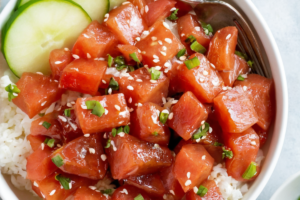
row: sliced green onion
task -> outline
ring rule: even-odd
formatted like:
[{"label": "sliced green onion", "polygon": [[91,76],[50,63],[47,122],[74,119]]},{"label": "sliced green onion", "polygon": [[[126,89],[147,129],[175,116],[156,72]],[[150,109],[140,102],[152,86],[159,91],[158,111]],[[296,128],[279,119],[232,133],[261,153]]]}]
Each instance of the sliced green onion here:
[{"label": "sliced green onion", "polygon": [[240,75],[237,77],[237,80],[242,81],[244,81],[245,78]]},{"label": "sliced green onion", "polygon": [[247,54],[243,53],[239,51],[235,51],[235,54],[241,58],[245,60],[247,60],[248,57]]},{"label": "sliced green onion", "polygon": [[186,51],[186,49],[184,48],[182,49],[178,52],[176,56],[178,59],[182,56],[185,55]]},{"label": "sliced green onion", "polygon": [[62,186],[65,190],[69,190],[70,188],[69,183],[71,182],[70,178],[65,177],[59,174],[55,176],[55,180],[59,181]]},{"label": "sliced green onion", "polygon": [[226,158],[231,159],[233,158],[233,152],[229,150],[226,150],[224,146],[222,149],[223,151],[222,155],[222,159]]},{"label": "sliced green onion", "polygon": [[64,115],[67,117],[71,117],[71,108],[67,109],[64,110]]},{"label": "sliced green onion", "polygon": [[10,101],[15,98],[18,96],[16,95],[20,93],[20,89],[15,85],[10,84],[6,86],[5,89],[8,93],[8,100]]},{"label": "sliced green onion", "polygon": [[[129,65],[128,68],[129,72],[131,72],[135,71],[135,68],[134,67]],[[141,64],[140,62],[138,66],[142,65]]]},{"label": "sliced green onion", "polygon": [[86,101],[85,103],[87,107],[87,109],[92,109],[92,112],[91,113],[99,117],[100,117],[105,113],[105,109],[103,107],[100,103],[101,102],[97,101],[92,100],[90,101]]},{"label": "sliced green onion", "polygon": [[207,24],[203,22],[201,22],[202,28],[203,28],[206,35],[210,35],[208,34],[213,33],[213,29],[211,25],[209,24]]},{"label": "sliced green onion", "polygon": [[53,139],[49,139],[46,144],[51,148],[55,147],[54,146],[55,140]]},{"label": "sliced green onion", "polygon": [[123,132],[123,127],[119,127],[117,131],[117,135],[118,134],[122,132]]},{"label": "sliced green onion", "polygon": [[153,67],[149,69],[149,71],[151,74],[151,80],[158,80],[161,74],[162,73],[158,70],[157,70]]},{"label": "sliced green onion", "polygon": [[112,131],[112,135],[114,138],[117,134],[117,132],[116,128],[113,128]]},{"label": "sliced green onion", "polygon": [[127,124],[124,128],[124,133],[129,134],[130,130],[130,128]]},{"label": "sliced green onion", "polygon": [[200,61],[196,55],[195,57],[194,57],[191,59],[187,60],[184,62],[187,68],[190,70],[200,65]]},{"label": "sliced green onion", "polygon": [[108,66],[111,67],[113,62],[113,57],[108,54]]},{"label": "sliced green onion", "polygon": [[224,146],[222,143],[216,142],[215,141],[214,146]]},{"label": "sliced green onion", "polygon": [[252,68],[254,63],[254,62],[250,60],[246,62],[248,63],[246,64],[248,64],[250,68]]},{"label": "sliced green onion", "polygon": [[119,71],[125,68],[129,68],[128,67],[127,65],[120,65],[115,68]]},{"label": "sliced green onion", "polygon": [[133,199],[135,200],[144,200],[143,196],[140,194]]},{"label": "sliced green onion", "polygon": [[42,127],[43,126],[47,129],[49,129],[51,125],[51,123],[45,121],[42,123]]},{"label": "sliced green onion", "polygon": [[112,77],[110,80],[109,87],[110,88],[113,90],[119,90],[119,85],[117,81]]},{"label": "sliced green onion", "polygon": [[209,123],[205,122],[204,125],[204,128],[202,128],[203,125],[201,125],[201,126],[193,136],[193,139],[198,139],[203,137],[206,136],[208,131],[209,131],[209,127],[210,127]]},{"label": "sliced green onion", "polygon": [[250,164],[242,176],[243,178],[248,180],[252,178],[252,177],[256,175],[257,171],[256,168],[257,164],[255,162],[251,162]]},{"label": "sliced green onion", "polygon": [[188,39],[185,39],[185,42],[188,43],[192,43],[197,40],[196,39],[193,35],[191,35],[186,38]]},{"label": "sliced green onion", "polygon": [[140,61],[137,56],[135,52],[128,55],[135,61],[135,62],[140,63]]},{"label": "sliced green onion", "polygon": [[204,197],[208,191],[208,189],[202,185],[200,185],[199,190],[198,188],[197,195],[198,195],[202,197]]},{"label": "sliced green onion", "polygon": [[111,140],[109,140],[111,139],[107,140],[106,146],[103,148],[109,148],[111,145]]},{"label": "sliced green onion", "polygon": [[102,195],[103,194],[107,194],[110,195],[114,192],[113,191],[112,189],[107,189],[105,190],[101,190]]},{"label": "sliced green onion", "polygon": [[157,136],[158,136],[158,132],[156,131],[155,130],[152,134],[152,135]]},{"label": "sliced green onion", "polygon": [[195,51],[196,52],[204,54],[206,52],[206,48],[201,45],[201,44],[196,41],[194,41],[190,46],[191,50]]},{"label": "sliced green onion", "polygon": [[166,123],[169,115],[169,113],[167,113],[161,112],[159,118],[160,122],[164,124]]},{"label": "sliced green onion", "polygon": [[61,156],[59,155],[55,156],[55,157],[51,159],[54,164],[58,167],[60,167],[64,165],[64,162]]},{"label": "sliced green onion", "polygon": [[117,56],[114,60],[115,63],[120,66],[121,65],[125,65],[125,60],[123,56]]},{"label": "sliced green onion", "polygon": [[170,16],[167,17],[168,20],[173,21],[177,20],[179,18],[177,17],[178,11],[180,9],[177,9],[173,11]]},{"label": "sliced green onion", "polygon": [[41,117],[45,116],[45,113],[39,113],[38,115]]},{"label": "sliced green onion", "polygon": [[50,139],[48,138],[47,137],[44,141],[44,144],[47,144]]}]

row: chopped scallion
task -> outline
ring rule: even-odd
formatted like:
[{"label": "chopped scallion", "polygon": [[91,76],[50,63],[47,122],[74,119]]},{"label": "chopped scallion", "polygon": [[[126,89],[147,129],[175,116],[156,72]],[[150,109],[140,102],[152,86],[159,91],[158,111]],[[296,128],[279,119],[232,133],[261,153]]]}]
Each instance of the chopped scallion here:
[{"label": "chopped scallion", "polygon": [[207,24],[203,22],[201,22],[202,28],[203,28],[206,35],[210,35],[210,33],[213,33],[213,29],[211,25],[209,24]]},{"label": "chopped scallion", "polygon": [[113,62],[113,57],[108,54],[108,66],[111,67]]},{"label": "chopped scallion", "polygon": [[233,152],[229,150],[225,149],[225,147],[222,148],[223,152],[222,155],[222,159],[226,158],[231,159],[233,158]]},{"label": "chopped scallion", "polygon": [[167,113],[161,112],[159,116],[159,119],[161,123],[165,124],[167,122],[169,114]]},{"label": "chopped scallion", "polygon": [[196,55],[195,57],[194,57],[191,59],[187,60],[184,62],[187,68],[190,70],[200,65],[200,61]]},{"label": "chopped scallion", "polygon": [[69,183],[71,182],[70,178],[65,177],[59,174],[55,176],[55,180],[59,181],[62,186],[65,190],[69,190],[70,188]]},{"label": "chopped scallion", "polygon": [[41,117],[45,116],[45,113],[39,113],[38,115]]},{"label": "chopped scallion", "polygon": [[237,80],[242,81],[244,81],[245,78],[240,75],[237,77]]},{"label": "chopped scallion", "polygon": [[149,69],[149,71],[151,74],[151,80],[158,80],[161,74],[162,73],[158,70],[157,70],[153,67]]},{"label": "chopped scallion", "polygon": [[246,62],[248,63],[246,64],[248,64],[250,68],[252,68],[254,63],[254,62],[250,60]]},{"label": "chopped scallion", "polygon": [[247,60],[248,57],[247,54],[243,53],[239,51],[235,51],[235,54],[241,58],[245,60]]},{"label": "chopped scallion", "polygon": [[112,77],[110,80],[109,87],[110,88],[113,90],[119,90],[119,85],[117,81]]},{"label": "chopped scallion", "polygon": [[71,117],[71,108],[67,109],[64,110],[64,115],[67,117]]},{"label": "chopped scallion", "polygon": [[49,129],[51,125],[51,123],[45,121],[42,123],[42,127],[43,126],[47,129]]},{"label": "chopped scallion", "polygon": [[186,49],[184,48],[182,49],[178,52],[176,56],[178,59],[182,56],[185,55],[186,51]]},{"label": "chopped scallion", "polygon": [[44,141],[44,144],[47,144],[50,139],[48,138],[47,137]]},{"label": "chopped scallion", "polygon": [[177,9],[173,11],[170,16],[167,17],[168,20],[173,21],[177,20],[179,18],[177,17],[178,11],[180,9]]},{"label": "chopped scallion", "polygon": [[119,71],[123,69],[128,68],[128,66],[126,65],[119,65],[115,68]]},{"label": "chopped scallion", "polygon": [[115,63],[120,66],[121,65],[125,65],[125,60],[123,56],[117,56],[114,60]]},{"label": "chopped scallion", "polygon": [[51,148],[53,148],[55,143],[55,139],[49,139],[46,144]]},{"label": "chopped scallion", "polygon": [[121,133],[122,131],[123,133],[123,127],[119,127],[117,130],[117,134]]},{"label": "chopped scallion", "polygon": [[114,138],[117,134],[117,132],[116,128],[113,128],[112,131],[112,135]]},{"label": "chopped scallion", "polygon": [[124,128],[124,133],[129,134],[130,130],[130,128],[127,124]]},{"label": "chopped scallion", "polygon": [[158,136],[158,132],[156,131],[155,130],[152,134],[152,135],[157,136]]},{"label": "chopped scallion", "polygon": [[140,61],[137,56],[135,52],[128,55],[135,61],[135,62],[140,63]]},{"label": "chopped scallion", "polygon": [[105,109],[103,107],[100,103],[101,102],[97,101],[91,100],[93,101],[86,101],[85,103],[87,107],[87,109],[92,109],[92,112],[91,113],[99,117],[100,117],[105,113]]},{"label": "chopped scallion", "polygon": [[196,52],[204,54],[206,52],[206,48],[201,45],[201,44],[196,41],[194,41],[190,46],[191,50],[195,51]]},{"label": "chopped scallion", "polygon": [[107,194],[110,195],[114,192],[113,191],[112,189],[107,189],[105,190],[101,190],[102,195],[103,194]]},{"label": "chopped scallion", "polygon": [[54,164],[58,167],[60,167],[64,165],[64,162],[61,156],[59,155],[55,156],[55,157],[51,159]]},{"label": "chopped scallion", "polygon": [[133,199],[135,200],[144,200],[143,196],[140,194]]},{"label": "chopped scallion", "polygon": [[203,137],[206,136],[208,131],[209,131],[209,127],[210,127],[209,123],[205,122],[204,126],[206,127],[202,128],[202,125],[193,136],[193,139],[198,139]]},{"label": "chopped scallion", "polygon": [[216,142],[215,141],[214,146],[224,146],[222,143]]},{"label": "chopped scallion", "polygon": [[198,188],[197,195],[198,195],[202,197],[204,197],[208,191],[208,189],[202,185],[200,185],[199,190]]},{"label": "chopped scallion", "polygon": [[20,93],[20,89],[15,85],[10,84],[6,86],[5,89],[8,93],[8,100],[10,101],[15,98],[18,96],[16,95]]},{"label": "chopped scallion", "polygon": [[192,43],[197,40],[196,39],[193,35],[191,35],[186,38],[188,39],[185,39],[185,42],[188,43]]},{"label": "chopped scallion", "polygon": [[106,146],[103,148],[109,148],[111,145],[111,140],[109,140],[111,139],[107,140]]},{"label": "chopped scallion", "polygon": [[256,175],[257,171],[256,168],[257,164],[255,162],[251,162],[250,164],[242,176],[243,178],[248,180],[252,178],[252,177]]}]

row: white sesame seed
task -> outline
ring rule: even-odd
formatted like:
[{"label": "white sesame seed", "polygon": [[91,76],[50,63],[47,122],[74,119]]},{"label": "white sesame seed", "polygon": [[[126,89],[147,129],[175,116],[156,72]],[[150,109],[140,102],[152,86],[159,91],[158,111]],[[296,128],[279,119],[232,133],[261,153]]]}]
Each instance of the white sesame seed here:
[{"label": "white sesame seed", "polygon": [[105,110],[105,115],[109,114],[108,113],[108,110],[106,108]]},{"label": "white sesame seed", "polygon": [[227,34],[226,40],[230,39],[231,35],[230,33],[228,36]]},{"label": "white sesame seed", "polygon": [[184,61],[186,58],[186,56],[181,56],[179,59],[182,61]]},{"label": "white sesame seed", "polygon": [[128,80],[134,80],[134,79],[131,75],[130,77],[129,75]]},{"label": "white sesame seed", "polygon": [[140,103],[138,103],[137,106],[140,107],[143,105]]},{"label": "white sesame seed", "polygon": [[160,148],[159,144],[154,144],[154,148]]},{"label": "white sesame seed", "polygon": [[89,152],[92,154],[95,154],[95,149],[93,148],[89,148]]},{"label": "white sesame seed", "polygon": [[139,82],[143,82],[142,79],[138,79],[135,81]]},{"label": "white sesame seed", "polygon": [[132,103],[132,99],[131,96],[128,100],[129,103]]},{"label": "white sesame seed", "polygon": [[158,56],[154,54],[153,57],[153,58],[158,59],[160,58]]},{"label": "white sesame seed", "polygon": [[163,65],[166,67],[171,67],[172,66],[170,62],[167,62]]},{"label": "white sesame seed", "polygon": [[169,114],[169,111],[166,109],[165,108],[164,110],[160,112],[164,113]]},{"label": "white sesame seed", "polygon": [[159,71],[160,69],[161,71],[161,67],[159,66],[155,66],[154,69]]},{"label": "white sesame seed", "polygon": [[146,4],[145,9],[146,14],[149,10],[148,6]]},{"label": "white sesame seed", "polygon": [[107,158],[108,157],[104,154],[102,154],[101,157],[102,161],[105,161]]},{"label": "white sesame seed", "polygon": [[175,196],[175,192],[172,190],[168,191],[173,195]]},{"label": "white sesame seed", "polygon": [[55,64],[61,64],[63,62],[61,61],[56,61]]},{"label": "white sesame seed", "polygon": [[104,80],[102,80],[102,83],[106,84],[106,81]]},{"label": "white sesame seed", "polygon": [[62,120],[63,122],[67,122],[67,119],[64,117],[59,115],[58,118]]},{"label": "white sesame seed", "polygon": [[43,143],[41,143],[41,149],[44,150],[45,144]]},{"label": "white sesame seed", "polygon": [[246,78],[247,78],[247,74],[242,74],[241,77]]},{"label": "white sesame seed", "polygon": [[172,42],[173,41],[169,38],[165,38],[165,40],[166,42],[171,44]]},{"label": "white sesame seed", "polygon": [[157,59],[154,59],[153,62],[155,63],[157,63],[161,60]]},{"label": "white sesame seed", "polygon": [[142,50],[138,49],[138,53],[141,53],[141,51]]},{"label": "white sesame seed", "polygon": [[185,36],[184,32],[183,34],[182,32],[181,37]]},{"label": "white sesame seed", "polygon": [[39,186],[35,180],[33,184],[33,185],[37,187]]},{"label": "white sesame seed", "polygon": [[178,8],[174,7],[170,9],[171,12],[176,10]]},{"label": "white sesame seed", "polygon": [[51,196],[55,194],[56,190],[52,190],[49,195]]},{"label": "white sesame seed", "polygon": [[90,186],[88,187],[92,190],[96,190],[97,188],[94,186]]},{"label": "white sesame seed", "polygon": [[91,57],[91,56],[88,52],[87,54],[87,58],[90,59]]},{"label": "white sesame seed", "polygon": [[167,199],[167,195],[165,193],[163,196],[163,199],[167,200],[165,199]]},{"label": "white sesame seed", "polygon": [[255,146],[256,144],[256,142],[255,141],[251,141],[251,145]]},{"label": "white sesame seed", "polygon": [[58,82],[58,80],[54,80],[54,82]]},{"label": "white sesame seed", "polygon": [[165,56],[166,56],[166,52],[164,52],[160,51],[161,54]]},{"label": "white sesame seed", "polygon": [[104,17],[107,18],[109,17],[109,13],[106,13]]},{"label": "white sesame seed", "polygon": [[72,182],[69,182],[69,189],[72,189]]},{"label": "white sesame seed", "polygon": [[203,72],[203,76],[204,74],[205,76],[209,74],[208,73],[205,69]]},{"label": "white sesame seed", "polygon": [[46,101],[42,103],[41,102],[41,106],[43,106],[48,102]]},{"label": "white sesame seed", "polygon": [[198,189],[195,185],[193,188],[194,193],[197,194],[198,190]]},{"label": "white sesame seed", "polygon": [[113,151],[117,151],[117,147],[116,149],[114,141],[111,141],[111,145],[113,146]]},{"label": "white sesame seed", "polygon": [[215,69],[216,68],[214,64],[210,63],[211,66]]},{"label": "white sesame seed", "polygon": [[43,75],[43,73],[41,72],[36,72],[36,74]]},{"label": "white sesame seed", "polygon": [[151,83],[157,83],[157,80],[150,80]]},{"label": "white sesame seed", "polygon": [[187,178],[190,179],[191,173],[189,172],[187,172]]},{"label": "white sesame seed", "polygon": [[86,38],[90,38],[88,35],[84,34],[82,35]]},{"label": "white sesame seed", "polygon": [[158,41],[158,42],[161,46],[163,44],[161,40]]},{"label": "white sesame seed", "polygon": [[212,84],[215,86],[218,86],[219,85],[219,81],[217,80],[212,80]]},{"label": "white sesame seed", "polygon": [[246,91],[247,90],[247,86],[243,86],[243,90]]},{"label": "white sesame seed", "polygon": [[191,185],[191,180],[187,180],[185,183],[185,186],[187,186]]},{"label": "white sesame seed", "polygon": [[72,55],[74,59],[79,59],[80,57],[78,55],[74,54]]},{"label": "white sesame seed", "polygon": [[120,193],[122,193],[128,195],[128,193],[127,189],[123,189]]},{"label": "white sesame seed", "polygon": [[126,1],[121,4],[124,5],[131,3],[127,1]]},{"label": "white sesame seed", "polygon": [[134,40],[140,41],[140,37],[138,37]]},{"label": "white sesame seed", "polygon": [[171,120],[173,119],[174,114],[172,113],[170,113],[168,119]]},{"label": "white sesame seed", "polygon": [[120,111],[120,106],[116,105],[115,104],[115,108],[119,111]]},{"label": "white sesame seed", "polygon": [[202,160],[205,160],[206,156],[204,154],[202,157]]},{"label": "white sesame seed", "polygon": [[64,51],[69,51],[69,49],[68,48],[64,48]]},{"label": "white sesame seed", "polygon": [[89,137],[91,135],[89,134],[84,134],[84,137]]},{"label": "white sesame seed", "polygon": [[196,26],[195,29],[196,31],[200,31],[201,30],[199,26]]},{"label": "white sesame seed", "polygon": [[125,133],[123,132],[121,132],[117,134],[121,137],[124,137],[125,135]]},{"label": "white sesame seed", "polygon": [[128,84],[127,89],[132,91],[133,90],[135,89],[131,86],[129,85]]},{"label": "white sesame seed", "polygon": [[143,38],[149,35],[150,32],[148,31],[144,31],[141,36]]},{"label": "white sesame seed", "polygon": [[58,146],[59,148],[63,146],[59,145],[61,144],[57,144],[57,148]]},{"label": "white sesame seed", "polygon": [[157,37],[153,36],[151,37],[152,41],[156,41],[157,39]]},{"label": "white sesame seed", "polygon": [[213,130],[212,127],[209,127],[209,133],[212,133]]},{"label": "white sesame seed", "polygon": [[225,92],[227,89],[227,87],[225,86],[222,88]]},{"label": "white sesame seed", "polygon": [[172,104],[174,104],[178,103],[178,100],[174,100],[173,99]]},{"label": "white sesame seed", "polygon": [[163,25],[168,29],[170,29],[169,25],[165,22],[163,22]]},{"label": "white sesame seed", "polygon": [[68,107],[72,107],[72,104],[68,102],[67,105]]}]

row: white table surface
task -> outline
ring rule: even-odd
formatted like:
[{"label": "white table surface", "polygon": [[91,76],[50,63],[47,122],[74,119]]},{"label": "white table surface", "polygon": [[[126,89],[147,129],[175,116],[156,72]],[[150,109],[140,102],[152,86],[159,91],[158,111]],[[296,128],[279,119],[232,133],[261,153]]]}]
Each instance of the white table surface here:
[{"label": "white table surface", "polygon": [[[279,161],[271,178],[258,199],[259,200],[268,200],[280,185],[292,175],[300,170],[300,110],[298,106],[300,102],[300,80],[300,11],[299,13],[300,5],[300,0],[252,0],[265,19],[275,38],[284,62],[287,79],[289,94],[289,117],[286,137]],[[0,10],[2,10],[5,5],[9,0],[0,0],[1,4]]]}]

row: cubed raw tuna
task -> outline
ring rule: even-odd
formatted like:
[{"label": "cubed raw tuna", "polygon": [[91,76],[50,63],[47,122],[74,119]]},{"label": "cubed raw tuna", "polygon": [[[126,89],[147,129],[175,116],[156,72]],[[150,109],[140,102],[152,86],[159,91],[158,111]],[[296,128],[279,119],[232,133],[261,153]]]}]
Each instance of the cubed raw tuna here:
[{"label": "cubed raw tuna", "polygon": [[162,21],[158,21],[150,27],[149,31],[145,31],[141,37],[140,41],[136,43],[136,47],[140,49],[142,53],[143,59],[143,63],[150,66],[161,66],[165,64],[168,60],[172,58],[184,47],[181,43],[171,31],[171,30],[166,27],[168,25]]},{"label": "cubed raw tuna", "polygon": [[210,174],[214,163],[214,160],[205,149],[202,145],[196,144],[187,144],[189,145],[184,145],[176,157],[173,171],[176,178],[181,185],[183,190],[186,192],[193,188],[193,187],[198,186],[206,180]]},{"label": "cubed raw tuna", "polygon": [[22,91],[19,93],[17,97],[12,100],[15,105],[16,105],[31,118],[40,113],[43,109],[48,108],[51,104],[60,99],[63,92],[63,90],[58,88],[58,83],[49,77],[42,75],[33,73],[29,73],[25,72],[16,84],[18,88]]},{"label": "cubed raw tuna", "polygon": [[136,7],[137,7],[143,19],[145,19],[146,12],[145,11],[145,7],[147,3],[146,0],[127,0],[130,2]]},{"label": "cubed raw tuna", "polygon": [[30,134],[27,137],[27,139],[30,143],[31,147],[33,151],[37,150],[45,140],[48,137],[40,135],[34,136]]},{"label": "cubed raw tuna", "polygon": [[233,70],[235,61],[234,55],[237,43],[238,31],[236,27],[232,26],[230,27],[226,27],[216,32],[211,41],[209,47],[209,49],[207,57],[210,62],[215,65],[216,69],[220,71],[225,70]]},{"label": "cubed raw tuna", "polygon": [[168,121],[168,125],[179,135],[185,140],[189,140],[197,129],[199,129],[201,125],[201,122],[206,120],[208,116],[207,112],[202,103],[200,103],[193,93],[189,92],[185,92],[181,97],[177,103],[173,107],[171,112],[173,113],[173,118],[169,120]]},{"label": "cubed raw tuna", "polygon": [[106,149],[107,154],[109,163],[111,168],[111,172],[114,179],[122,179],[127,178],[130,176],[138,176],[156,172],[163,168],[171,165],[173,157],[170,150],[165,147],[160,147],[159,145],[146,142],[140,140],[131,135],[125,134],[123,137],[119,136],[114,137],[110,137],[111,143],[110,147]]},{"label": "cubed raw tuna", "polygon": [[186,65],[181,65],[179,73],[180,84],[181,83],[186,91],[190,91],[203,103],[212,103],[214,98],[222,91],[223,81],[220,75],[217,70],[212,67],[207,59],[204,55],[199,53],[194,53],[189,59],[197,57],[200,62],[200,65],[189,70]]},{"label": "cubed raw tuna", "polygon": [[93,60],[77,59],[72,62],[63,70],[59,86],[61,88],[67,89],[83,93],[94,95],[96,95],[99,86],[107,67],[107,62],[105,61]]},{"label": "cubed raw tuna", "polygon": [[169,96],[178,93],[184,92],[184,90],[183,86],[179,80],[179,72],[182,66],[182,65],[186,65],[180,61],[176,59],[172,59],[172,62],[167,62],[164,66],[163,70],[166,75],[169,79],[170,80],[169,89]]},{"label": "cubed raw tuna", "polygon": [[268,131],[263,130],[263,129],[256,124],[251,128],[253,128],[259,137],[260,143],[260,148],[266,143],[268,136]]},{"label": "cubed raw tuna", "polygon": [[142,196],[144,200],[151,200],[151,198],[142,190],[133,186],[129,185],[125,185],[116,189],[113,194],[111,200],[134,200],[137,196],[141,195]]},{"label": "cubed raw tuna", "polygon": [[109,200],[111,199],[110,196],[106,195],[108,196],[103,195],[101,192],[96,192],[96,191],[89,188],[85,186],[78,188],[74,195],[74,200]]},{"label": "cubed raw tuna", "polygon": [[60,49],[56,49],[52,51],[51,52],[49,58],[49,63],[51,68],[52,74],[52,78],[56,80],[60,80],[59,79],[63,70],[73,59],[71,52],[68,50]]},{"label": "cubed raw tuna", "polygon": [[119,50],[122,54],[128,63],[129,62],[133,60],[131,56],[130,55],[130,54],[135,53],[139,61],[142,62],[142,56],[138,48],[132,45],[119,45],[117,46]]},{"label": "cubed raw tuna", "polygon": [[158,80],[151,80],[151,75],[146,68],[141,68],[129,73],[131,77],[122,77],[119,82],[120,88],[120,93],[124,94],[128,103],[128,106],[133,107],[138,103],[142,103],[150,102],[155,103],[161,105],[162,103],[162,97],[166,98],[168,94],[169,80],[163,73]]},{"label": "cubed raw tuna", "polygon": [[128,3],[120,6],[115,9],[112,10],[106,15],[104,20],[106,25],[108,26],[111,31],[115,34],[121,43],[134,45],[135,41],[135,39],[141,35],[143,31],[148,29],[148,27],[146,23],[139,12],[139,11],[132,3]]},{"label": "cubed raw tuna", "polygon": [[219,200],[223,200],[224,199],[221,192],[220,192],[219,188],[216,184],[215,181],[211,180],[207,180],[202,184],[201,185],[208,189],[207,193],[202,197],[201,196],[196,194],[194,190],[190,190],[190,191],[186,193],[186,200]]},{"label": "cubed raw tuna", "polygon": [[[79,122],[80,126],[84,134],[91,133],[96,133],[100,132],[111,131],[114,127],[124,126],[128,124],[130,120],[130,114],[123,94],[116,94],[112,95],[100,96],[88,98],[81,98],[77,99],[75,106],[75,113]],[[85,102],[89,101],[99,101],[103,108],[107,111],[100,117],[94,114],[92,114],[92,110],[86,108],[86,103]]]},{"label": "cubed raw tuna", "polygon": [[253,104],[248,95],[240,85],[230,90],[225,91],[219,94],[214,100],[214,104],[215,112],[217,116],[219,122],[224,132],[236,133],[240,133],[248,129],[258,121],[258,117]]},{"label": "cubed raw tuna", "polygon": [[167,125],[163,124],[159,119],[160,113],[165,109],[154,103],[146,103],[141,106],[137,107],[135,111],[131,113],[131,123],[130,127],[132,131],[131,133],[138,138],[145,141],[167,146],[169,144],[170,136],[170,131]]},{"label": "cubed raw tuna", "polygon": [[264,130],[268,130],[269,127],[271,123],[274,118],[276,110],[275,105],[276,105],[275,100],[275,90],[273,80],[271,79],[266,78],[256,74],[251,74],[243,81],[237,81],[234,86],[241,86],[246,89],[246,93],[248,93],[253,103],[255,111],[256,111],[258,116],[258,120],[257,124]]}]

